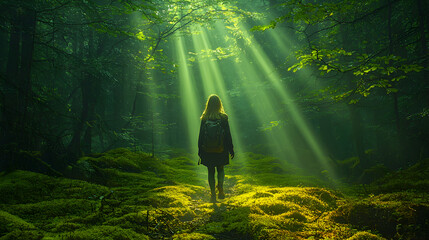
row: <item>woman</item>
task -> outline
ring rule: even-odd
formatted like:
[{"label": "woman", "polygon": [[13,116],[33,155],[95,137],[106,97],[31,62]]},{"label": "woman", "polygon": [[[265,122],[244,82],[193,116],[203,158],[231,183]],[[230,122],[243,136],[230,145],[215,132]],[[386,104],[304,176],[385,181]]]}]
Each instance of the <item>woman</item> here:
[{"label": "woman", "polygon": [[[228,120],[228,116],[225,112],[220,98],[216,95],[212,93],[209,97],[206,103],[205,109],[202,114],[201,119],[201,123],[198,144],[199,149],[198,154],[201,159],[201,163],[208,168],[208,180],[211,192],[211,202],[216,202],[215,176],[215,168],[217,168],[218,176],[218,183],[219,199],[223,199],[225,196],[223,189],[223,184],[225,175],[224,170],[225,165],[229,164],[229,153],[233,159],[234,157],[234,153],[231,135]],[[209,142],[213,142],[213,135],[217,136],[220,131],[220,141],[216,141],[210,145],[216,145],[217,142],[221,146],[210,146]],[[217,125],[221,131],[216,130]]]}]

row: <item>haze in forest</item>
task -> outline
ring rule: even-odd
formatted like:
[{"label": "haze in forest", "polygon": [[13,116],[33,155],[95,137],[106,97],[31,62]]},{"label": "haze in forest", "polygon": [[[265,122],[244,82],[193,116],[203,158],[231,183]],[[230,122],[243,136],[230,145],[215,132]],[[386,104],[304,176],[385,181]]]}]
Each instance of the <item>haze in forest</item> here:
[{"label": "haze in forest", "polygon": [[[428,3],[422,0],[313,1],[309,0],[233,0],[229,1],[211,0],[130,0],[13,1],[3,0],[0,4],[0,169],[5,182],[9,173],[22,177],[17,170],[70,179],[78,179],[106,187],[116,187],[128,181],[112,183],[114,177],[97,169],[113,169],[141,174],[141,179],[152,174],[161,180],[145,189],[185,184],[183,179],[177,182],[170,175],[186,178],[192,176],[189,184],[206,187],[206,169],[198,164],[198,137],[202,112],[209,95],[216,94],[221,98],[228,117],[236,156],[225,168],[230,187],[246,183],[277,199],[280,195],[258,186],[298,186],[321,187],[356,194],[355,186],[364,186],[363,195],[382,193],[386,188],[407,191],[397,185],[372,191],[364,187],[389,182],[398,173],[413,166],[424,166],[429,158]],[[292,193],[312,196],[315,190],[288,190]],[[385,237],[397,236],[395,231],[377,229]],[[249,197],[227,192],[237,202]],[[0,206],[0,211],[7,211],[5,206],[14,202],[4,200]],[[337,208],[329,200],[323,211]],[[338,200],[342,197],[327,191],[330,198]],[[419,184],[428,179],[417,174]],[[203,195],[204,190],[190,187],[199,194]],[[251,233],[249,239],[263,236]],[[258,159],[270,167],[265,169]],[[167,168],[157,164],[167,164]]]}]

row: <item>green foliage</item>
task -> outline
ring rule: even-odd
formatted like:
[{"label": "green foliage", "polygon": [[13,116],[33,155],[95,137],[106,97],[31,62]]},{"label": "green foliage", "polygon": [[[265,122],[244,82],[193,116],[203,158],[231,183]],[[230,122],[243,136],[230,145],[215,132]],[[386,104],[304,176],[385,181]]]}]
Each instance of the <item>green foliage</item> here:
[{"label": "green foliage", "polygon": [[[398,92],[398,89],[394,87],[398,82],[407,78],[411,73],[423,70],[423,66],[412,63],[407,63],[406,59],[394,55],[380,56],[371,56],[354,52],[348,52],[343,49],[336,48],[334,49],[318,49],[312,50],[310,54],[299,53],[297,58],[299,61],[287,69],[290,71],[295,72],[299,70],[312,65],[317,66],[322,76],[331,72],[342,73],[351,72],[356,78],[354,84],[344,89],[344,86],[334,87],[330,86],[320,90],[320,95],[324,97],[321,99],[328,98],[335,101],[341,101],[348,98],[352,94],[358,94],[362,96],[367,97],[374,88],[380,88],[385,90],[387,94]],[[356,103],[356,99],[352,99],[349,103]]]},{"label": "green foliage", "polygon": [[[319,73],[321,80],[340,78],[340,85],[337,80],[334,85],[328,81],[328,85],[319,92],[319,100],[328,101],[343,101],[353,104],[357,103],[361,96],[366,97],[377,89],[383,89],[386,94],[396,93],[400,91],[399,82],[405,79],[410,79],[417,73],[424,69],[424,65],[414,57],[419,46],[416,41],[409,46],[402,38],[416,39],[416,35],[410,32],[410,25],[419,23],[410,19],[413,12],[405,10],[416,6],[392,2],[392,17],[387,21],[384,12],[389,4],[384,4],[377,0],[367,1],[343,1],[316,3],[295,1],[280,1],[276,8],[281,9],[281,16],[277,17],[266,25],[253,26],[252,30],[263,31],[275,27],[282,23],[294,29],[300,39],[305,40],[303,44],[297,44],[298,49],[295,54],[297,61],[293,63],[287,62],[290,66],[287,71],[295,72],[305,68]],[[404,34],[391,35],[370,43],[370,39],[388,32],[388,27],[392,28],[396,22],[395,29],[399,28]],[[353,77],[346,76],[351,73]]]},{"label": "green foliage", "polygon": [[280,126],[281,128],[281,125],[278,125],[282,123],[281,122],[280,120],[276,121],[271,121],[268,125],[268,126],[263,127],[262,130],[264,131],[271,130],[269,131],[274,130],[272,129]]}]

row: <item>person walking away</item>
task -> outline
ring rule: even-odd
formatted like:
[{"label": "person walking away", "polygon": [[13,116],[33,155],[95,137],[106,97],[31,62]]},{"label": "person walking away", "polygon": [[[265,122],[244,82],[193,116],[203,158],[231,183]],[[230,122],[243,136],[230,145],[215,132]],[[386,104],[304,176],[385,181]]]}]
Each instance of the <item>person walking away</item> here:
[{"label": "person walking away", "polygon": [[210,202],[216,203],[215,169],[217,169],[217,176],[218,184],[217,186],[219,199],[224,199],[225,197],[223,185],[225,176],[224,166],[229,164],[229,154],[233,160],[234,156],[233,144],[228,121],[228,116],[225,112],[220,98],[215,94],[211,94],[208,99],[204,110],[200,118],[201,122],[198,143],[198,154],[201,160],[201,164],[205,165],[208,170],[208,180],[211,193],[211,197]]}]

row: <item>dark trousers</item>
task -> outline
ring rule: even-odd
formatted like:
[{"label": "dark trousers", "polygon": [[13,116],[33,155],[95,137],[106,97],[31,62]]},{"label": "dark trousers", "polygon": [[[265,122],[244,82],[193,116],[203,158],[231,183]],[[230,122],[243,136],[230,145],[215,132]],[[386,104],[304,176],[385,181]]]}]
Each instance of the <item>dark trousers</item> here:
[{"label": "dark trousers", "polygon": [[217,168],[217,173],[218,173],[217,177],[218,181],[218,187],[221,189],[223,189],[224,178],[225,178],[224,166],[222,165],[223,166],[209,167],[208,168],[208,180],[212,196],[213,195],[215,195],[215,168]]}]

